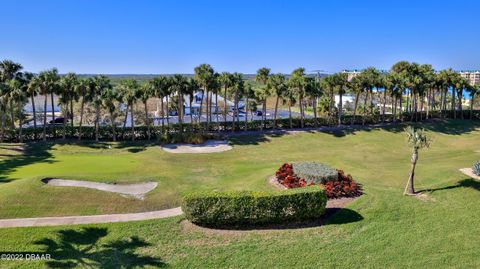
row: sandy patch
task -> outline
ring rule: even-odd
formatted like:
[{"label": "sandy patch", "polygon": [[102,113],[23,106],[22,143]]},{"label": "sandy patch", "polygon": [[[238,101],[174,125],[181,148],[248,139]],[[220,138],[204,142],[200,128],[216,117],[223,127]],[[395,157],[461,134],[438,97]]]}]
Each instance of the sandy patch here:
[{"label": "sandy patch", "polygon": [[480,176],[475,175],[472,170],[472,168],[463,168],[459,169],[462,173],[474,179],[479,180],[480,180]]},{"label": "sandy patch", "polygon": [[224,152],[232,149],[233,147],[227,143],[229,142],[225,140],[208,140],[202,144],[168,144],[161,147],[164,151],[171,153],[189,153],[194,154],[209,153],[213,153]]},{"label": "sandy patch", "polygon": [[112,184],[93,182],[89,181],[73,180],[68,180],[53,178],[41,180],[48,185],[54,186],[71,187],[80,187],[94,189],[103,191],[107,192],[111,192],[118,193],[125,196],[130,196],[142,200],[144,199],[144,195],[152,190],[157,187],[158,183],[156,182],[151,182],[128,184]]}]

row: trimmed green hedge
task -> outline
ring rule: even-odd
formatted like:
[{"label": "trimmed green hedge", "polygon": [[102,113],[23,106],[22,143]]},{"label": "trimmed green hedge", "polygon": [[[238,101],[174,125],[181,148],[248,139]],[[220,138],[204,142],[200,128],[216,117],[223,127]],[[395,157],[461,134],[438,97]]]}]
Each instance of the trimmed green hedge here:
[{"label": "trimmed green hedge", "polygon": [[185,214],[187,219],[196,224],[207,226],[226,226],[250,224],[260,224],[277,223],[289,220],[303,220],[317,218],[324,214],[326,205],[327,199],[324,189],[320,186],[308,186],[310,187],[292,189],[279,191],[257,192],[247,191],[229,191],[223,192],[213,191],[193,192],[186,194],[183,198],[182,209]]},{"label": "trimmed green hedge", "polygon": [[335,169],[325,164],[320,163],[316,162],[301,162],[297,163],[293,163],[293,171],[295,175],[301,178],[304,178],[308,183],[312,182],[316,184],[324,184],[329,181],[334,181],[338,180],[338,171]]}]

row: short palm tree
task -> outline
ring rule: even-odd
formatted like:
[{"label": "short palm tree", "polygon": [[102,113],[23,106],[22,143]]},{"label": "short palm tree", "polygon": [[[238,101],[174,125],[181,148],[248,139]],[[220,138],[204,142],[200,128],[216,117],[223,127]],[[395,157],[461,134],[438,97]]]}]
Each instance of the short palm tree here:
[{"label": "short palm tree", "polygon": [[[95,141],[99,141],[99,135],[100,115],[100,111],[103,103],[103,99],[102,93],[112,88],[109,78],[103,75],[99,75],[101,76],[94,76],[91,90],[92,98],[92,102],[95,108],[96,115],[95,120]],[[133,120],[132,123],[133,125]]]},{"label": "short palm tree", "polygon": [[263,87],[256,90],[261,90],[264,92],[259,96],[265,97],[260,100],[262,104],[262,121],[261,126],[262,124],[262,129],[266,127],[266,122],[265,124],[266,116],[266,103],[268,95],[269,95],[267,86],[267,82],[270,75],[270,69],[265,67],[258,69],[255,78],[256,81],[262,84]]},{"label": "short palm tree", "polygon": [[[38,86],[40,90],[40,94],[44,96],[44,105],[43,109],[44,114],[43,123],[43,139],[45,142],[46,138],[47,116],[47,106],[48,94],[54,94],[58,87],[59,76],[58,75],[58,71],[55,67],[53,69],[45,71],[40,72],[38,76]],[[54,112],[52,106],[52,120],[54,120]]]},{"label": "short palm tree", "polygon": [[61,91],[60,98],[61,103],[64,105],[64,109],[65,113],[64,118],[64,124],[63,139],[65,139],[66,133],[67,118],[71,120],[70,122],[72,131],[73,133],[74,119],[74,114],[73,103],[77,98],[78,100],[75,88],[78,83],[78,76],[74,73],[69,73],[61,77],[60,82]]},{"label": "short palm tree", "polygon": [[[209,102],[208,97],[209,87],[212,83],[215,78],[214,71],[214,69],[208,64],[202,64],[194,68],[195,75],[194,73],[194,78],[203,89],[202,96],[201,94],[201,99],[199,111],[199,123],[201,120],[202,111],[203,105],[203,101],[205,95],[207,98],[206,103],[207,101],[207,108],[206,110],[208,114],[208,104]],[[209,125],[208,118],[209,120],[209,115],[205,115],[207,116],[207,130]]]},{"label": "short palm tree", "polygon": [[112,131],[112,138],[115,143],[117,137],[116,132],[116,118],[118,113],[117,112],[117,104],[122,101],[121,96],[117,88],[115,87],[111,87],[113,88],[109,88],[102,92],[102,107],[103,107],[109,112]]},{"label": "short palm tree", "polygon": [[406,133],[408,138],[408,142],[411,147],[412,151],[411,163],[412,165],[410,174],[409,179],[404,192],[405,195],[415,195],[414,184],[414,178],[416,165],[417,165],[419,150],[424,148],[428,148],[430,145],[430,140],[425,133],[425,131],[416,129],[410,126],[404,129]]},{"label": "short palm tree", "polygon": [[224,107],[223,112],[224,128],[226,128],[227,114],[228,110],[227,106],[228,106],[228,98],[227,92],[233,87],[234,83],[234,78],[232,74],[228,72],[222,72],[219,78],[221,84],[223,88]]},{"label": "short palm tree", "polygon": [[128,108],[131,108],[130,114],[131,126],[132,138],[132,142],[135,138],[135,131],[134,126],[135,128],[134,117],[134,105],[137,100],[139,96],[139,85],[137,81],[132,79],[128,79],[120,82],[119,88],[122,92],[123,100],[127,105],[126,113],[125,117],[124,126],[124,131],[123,135],[125,135],[125,131],[126,123],[128,115]]}]

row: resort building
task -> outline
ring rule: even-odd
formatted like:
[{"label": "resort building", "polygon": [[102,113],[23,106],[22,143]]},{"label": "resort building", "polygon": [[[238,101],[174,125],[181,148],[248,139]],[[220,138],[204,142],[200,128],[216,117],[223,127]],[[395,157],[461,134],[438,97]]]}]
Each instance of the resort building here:
[{"label": "resort building", "polygon": [[480,83],[480,70],[462,70],[458,72],[462,77],[468,80],[471,85],[479,85]]}]

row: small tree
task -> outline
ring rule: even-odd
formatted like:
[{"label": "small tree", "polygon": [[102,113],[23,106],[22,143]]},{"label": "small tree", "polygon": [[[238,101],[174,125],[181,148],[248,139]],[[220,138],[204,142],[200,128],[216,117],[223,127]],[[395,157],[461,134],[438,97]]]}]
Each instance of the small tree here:
[{"label": "small tree", "polygon": [[404,195],[415,195],[414,186],[414,175],[416,166],[418,159],[418,154],[420,149],[424,148],[428,148],[430,144],[430,140],[425,133],[423,129],[422,130],[418,130],[410,126],[404,129],[408,137],[408,142],[412,149],[412,153],[411,162],[412,166],[408,182],[404,191]]}]

